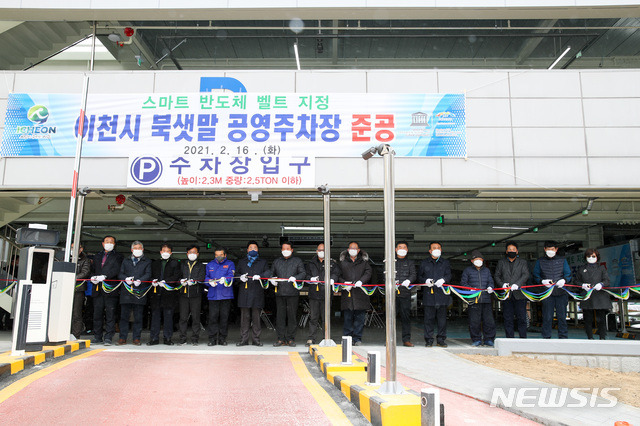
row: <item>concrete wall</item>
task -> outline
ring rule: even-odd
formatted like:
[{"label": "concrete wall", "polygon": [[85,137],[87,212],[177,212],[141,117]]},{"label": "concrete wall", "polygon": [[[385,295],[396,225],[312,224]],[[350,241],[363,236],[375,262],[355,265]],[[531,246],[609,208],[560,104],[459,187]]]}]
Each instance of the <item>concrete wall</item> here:
[{"label": "concrete wall", "polygon": [[[198,92],[201,76],[228,76],[240,80],[250,92],[403,93],[438,93],[467,92],[467,159],[429,158],[398,158],[396,164],[396,183],[399,189],[487,189],[565,190],[640,189],[636,168],[640,159],[640,70],[574,70],[501,71],[250,71],[216,72],[199,71],[129,72],[96,72],[91,75],[90,93],[107,93]],[[0,188],[67,188],[73,160],[64,158],[1,158],[0,163]],[[0,131],[3,130],[8,92],[57,93],[80,93],[84,74],[77,72],[19,72],[5,74],[0,79]],[[316,182],[338,188],[380,188],[382,184],[382,160],[375,158],[365,163],[361,158],[319,158],[317,162]],[[84,159],[80,185],[121,188],[126,186],[127,158]]]}]

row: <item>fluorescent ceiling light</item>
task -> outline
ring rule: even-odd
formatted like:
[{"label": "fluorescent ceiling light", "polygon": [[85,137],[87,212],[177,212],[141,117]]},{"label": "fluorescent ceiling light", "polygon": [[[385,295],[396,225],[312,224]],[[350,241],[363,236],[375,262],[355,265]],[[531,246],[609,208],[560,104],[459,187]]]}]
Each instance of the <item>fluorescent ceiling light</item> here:
[{"label": "fluorescent ceiling light", "polygon": [[548,69],[549,70],[553,69],[558,62],[570,51],[571,47],[569,46],[551,65]]},{"label": "fluorescent ceiling light", "polygon": [[298,50],[298,46],[297,42],[295,42],[293,48],[294,46],[294,50],[296,61],[298,71],[299,70],[301,70],[299,55]]},{"label": "fluorescent ceiling light", "polygon": [[281,226],[282,231],[323,231],[325,227],[319,226]]},{"label": "fluorescent ceiling light", "polygon": [[529,227],[525,227],[507,226],[492,226],[492,229],[496,229],[513,230],[525,230],[529,229]]}]

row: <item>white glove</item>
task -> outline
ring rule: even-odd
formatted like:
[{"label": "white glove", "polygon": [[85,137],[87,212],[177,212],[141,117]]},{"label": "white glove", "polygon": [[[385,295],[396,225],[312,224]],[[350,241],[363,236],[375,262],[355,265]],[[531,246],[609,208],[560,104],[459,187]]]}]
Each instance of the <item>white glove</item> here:
[{"label": "white glove", "polygon": [[430,278],[426,280],[425,283],[428,287],[433,287],[434,283],[433,279]]},{"label": "white glove", "polygon": [[107,276],[105,275],[100,275],[96,277],[99,282],[102,282],[107,279]]},{"label": "white glove", "polygon": [[92,276],[90,279],[91,283],[93,284],[97,284],[99,283],[98,276]]},{"label": "white glove", "polygon": [[511,287],[510,286],[510,284],[508,283],[503,283],[502,287],[505,288]]},{"label": "white glove", "polygon": [[158,285],[162,287],[163,287],[167,288],[165,287],[166,285],[166,281],[164,280],[162,280],[158,282]]},{"label": "white glove", "polygon": [[491,287],[487,287],[486,290],[488,294],[490,294],[494,292],[493,288]]},{"label": "white glove", "polygon": [[442,278],[440,279],[438,279],[434,284],[438,287],[440,288],[445,282],[446,281]]},{"label": "white glove", "polygon": [[405,287],[406,288],[408,288],[409,287],[411,283],[410,280],[406,279],[408,280],[404,280],[401,285]]},{"label": "white glove", "polygon": [[273,279],[269,279],[269,281],[273,286],[277,287],[278,285],[278,284],[277,280]]},{"label": "white glove", "polygon": [[129,285],[132,285],[133,283],[133,277],[128,277],[125,279],[125,283]]},{"label": "white glove", "polygon": [[363,284],[360,280],[359,281],[355,281],[357,282],[353,285],[356,287],[361,288]]},{"label": "white glove", "polygon": [[294,276],[290,276],[292,277],[289,277],[288,281],[293,283],[295,284],[296,282],[296,278]]},{"label": "white glove", "polygon": [[559,288],[561,288],[565,285],[566,281],[564,279],[560,279],[560,280],[556,282],[556,286]]},{"label": "white glove", "polygon": [[188,280],[186,278],[182,278],[180,281],[180,284],[184,286],[184,284],[185,286]]},{"label": "white glove", "polygon": [[222,277],[218,279],[218,283],[222,285],[225,285],[226,283],[226,281],[224,277]]},{"label": "white glove", "polygon": [[134,282],[133,280],[133,285],[137,287],[140,286],[141,282],[141,280],[135,280]]},{"label": "white glove", "polygon": [[212,287],[216,287],[217,285],[217,281],[213,279],[210,279],[209,281],[209,285]]},{"label": "white glove", "polygon": [[582,286],[583,290],[587,291],[591,288],[590,284],[586,283],[583,283]]},{"label": "white glove", "polygon": [[541,283],[547,287],[551,287],[552,285],[552,281],[548,279],[544,279],[546,280],[542,280]]},{"label": "white glove", "polygon": [[594,288],[596,291],[600,291],[603,287],[603,284],[601,283],[597,283],[594,287]]},{"label": "white glove", "polygon": [[192,279],[189,279],[187,282],[188,285],[194,285],[195,283],[196,282]]},{"label": "white glove", "polygon": [[310,280],[311,281],[319,281],[319,276],[313,276],[315,277],[311,277]]},{"label": "white glove", "polygon": [[335,282],[334,279],[330,279],[330,284],[333,285],[334,285]]},{"label": "white glove", "polygon": [[157,279],[153,279],[151,284],[152,284],[153,287],[157,287],[158,285],[158,281]]},{"label": "white glove", "polygon": [[246,283],[248,280],[248,273],[244,273],[246,274],[241,275],[240,278],[241,281]]},{"label": "white glove", "polygon": [[351,289],[352,285],[351,287],[352,282],[350,281],[345,281],[344,284],[346,284],[342,287],[345,289],[349,292],[351,291]]},{"label": "white glove", "polygon": [[516,284],[512,284],[511,287],[511,291],[515,291],[519,289],[519,286]]},{"label": "white glove", "polygon": [[261,276],[257,274],[253,276],[252,279],[255,280],[260,280],[261,278]]}]

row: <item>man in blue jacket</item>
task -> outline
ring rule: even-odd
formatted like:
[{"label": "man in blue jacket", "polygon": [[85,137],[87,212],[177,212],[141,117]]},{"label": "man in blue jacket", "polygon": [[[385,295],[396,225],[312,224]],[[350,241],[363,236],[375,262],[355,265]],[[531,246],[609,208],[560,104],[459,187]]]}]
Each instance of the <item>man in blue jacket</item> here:
[{"label": "man in blue jacket", "polygon": [[235,271],[235,266],[233,262],[227,259],[227,251],[223,248],[219,248],[214,251],[215,259],[209,262],[206,267],[205,285],[208,291],[207,295],[209,303],[208,329],[209,341],[208,346],[214,346],[217,344],[227,346],[228,322],[231,304],[234,297],[232,284]]},{"label": "man in blue jacket", "polygon": [[550,296],[542,301],[542,337],[547,339],[551,338],[554,309],[558,322],[558,338],[563,339],[568,338],[568,328],[566,319],[568,299],[568,293],[561,288],[567,283],[571,281],[571,270],[565,258],[557,255],[558,247],[558,243],[554,241],[546,241],[544,247],[545,255],[537,260],[534,268],[533,275],[535,283],[541,284],[547,289],[554,287]]},{"label": "man in blue jacket", "polygon": [[479,346],[483,344],[487,346],[493,347],[496,333],[495,323],[492,310],[492,303],[490,294],[493,293],[494,282],[490,270],[484,264],[483,255],[477,250],[473,250],[471,254],[471,260],[473,265],[466,268],[463,272],[460,283],[461,286],[470,287],[485,290],[475,299],[471,300],[468,308],[470,337],[472,341],[472,346]]},{"label": "man in blue jacket", "polygon": [[120,292],[121,315],[120,322],[120,332],[118,345],[122,345],[126,344],[129,330],[129,319],[132,311],[134,318],[132,331],[133,337],[133,344],[139,346],[142,328],[143,313],[146,302],[146,294],[144,295],[143,289],[150,286],[149,282],[151,278],[151,261],[144,256],[144,245],[139,241],[134,241],[131,246],[131,256],[126,258],[122,261],[119,277],[123,282],[123,288]]},{"label": "man in blue jacket", "polygon": [[438,242],[431,242],[429,245],[429,256],[421,263],[418,278],[419,282],[427,285],[423,291],[424,321],[424,330],[425,346],[429,347],[433,346],[433,336],[434,326],[437,322],[437,345],[441,347],[447,347],[446,340],[447,332],[446,325],[447,309],[451,302],[451,297],[443,292],[442,286],[450,283],[452,275],[449,261],[441,257],[442,251],[442,245]]}]

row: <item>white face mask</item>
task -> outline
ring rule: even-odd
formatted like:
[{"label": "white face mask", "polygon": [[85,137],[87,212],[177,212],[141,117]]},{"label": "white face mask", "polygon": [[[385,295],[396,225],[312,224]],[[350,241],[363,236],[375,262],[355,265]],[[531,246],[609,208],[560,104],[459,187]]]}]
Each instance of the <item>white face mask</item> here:
[{"label": "white face mask", "polygon": [[597,262],[597,258],[595,257],[589,257],[586,259],[588,263],[593,264]]},{"label": "white face mask", "polygon": [[552,258],[556,255],[556,251],[551,250],[547,250],[545,251],[546,255],[550,258]]},{"label": "white face mask", "polygon": [[325,251],[319,251],[318,250],[317,255],[319,259],[323,259],[325,255],[324,252]]},{"label": "white face mask", "polygon": [[431,253],[433,257],[438,258],[441,256],[441,250],[437,249],[434,249]]},{"label": "white face mask", "polygon": [[290,256],[292,255],[292,251],[288,250],[282,250],[282,254],[285,258]]},{"label": "white face mask", "polygon": [[107,252],[109,252],[113,250],[114,248],[114,244],[110,243],[105,243],[104,246],[104,250]]},{"label": "white face mask", "polygon": [[189,253],[188,255],[188,259],[191,261],[195,261],[198,257],[198,254],[193,253]]},{"label": "white face mask", "polygon": [[482,267],[483,263],[483,260],[479,259],[477,259],[473,261],[473,263],[477,268]]},{"label": "white face mask", "polygon": [[142,257],[143,253],[143,250],[135,249],[133,251],[133,255],[137,258]]},{"label": "white face mask", "polygon": [[401,249],[397,251],[397,255],[403,257],[405,257],[408,253],[408,251],[403,249]]},{"label": "white face mask", "polygon": [[166,260],[170,258],[171,254],[172,253],[165,252],[161,252],[161,258],[164,260]]},{"label": "white face mask", "polygon": [[348,252],[351,257],[356,257],[358,253],[358,250],[356,249],[349,249]]}]

